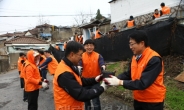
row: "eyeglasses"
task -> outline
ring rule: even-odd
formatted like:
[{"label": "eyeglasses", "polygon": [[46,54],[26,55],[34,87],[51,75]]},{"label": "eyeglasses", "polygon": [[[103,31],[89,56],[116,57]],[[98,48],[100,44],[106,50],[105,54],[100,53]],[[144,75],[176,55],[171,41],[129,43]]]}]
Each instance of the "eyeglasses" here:
[{"label": "eyeglasses", "polygon": [[135,44],[138,44],[136,43],[132,43],[128,45],[131,47]]},{"label": "eyeglasses", "polygon": [[75,55],[82,57],[82,54],[75,53],[77,54]]}]

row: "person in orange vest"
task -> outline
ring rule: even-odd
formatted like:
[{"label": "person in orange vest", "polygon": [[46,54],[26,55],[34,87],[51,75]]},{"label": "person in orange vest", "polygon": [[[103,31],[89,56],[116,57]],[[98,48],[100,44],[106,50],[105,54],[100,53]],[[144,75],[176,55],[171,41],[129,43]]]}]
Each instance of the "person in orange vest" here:
[{"label": "person in orange vest", "polygon": [[95,39],[97,39],[101,38],[101,35],[103,35],[100,31],[100,29],[98,28],[96,28]]},{"label": "person in orange vest", "polygon": [[160,5],[162,9],[160,12],[161,17],[163,15],[171,14],[170,13],[170,7],[165,6],[165,3],[161,3]]},{"label": "person in orange vest", "polygon": [[[40,59],[39,66],[41,66],[46,60],[46,56],[45,58],[44,51],[42,50],[40,50],[38,51],[40,55]],[[41,69],[40,74],[41,72],[41,77],[45,79],[47,79],[47,70],[48,72],[47,65],[45,68]]]},{"label": "person in orange vest", "polygon": [[82,44],[83,44],[83,40],[82,33],[79,37],[79,43]]},{"label": "person in orange vest", "polygon": [[25,86],[24,75],[23,71],[24,73],[24,69],[26,60],[22,60],[21,62],[22,64],[21,68],[20,77],[22,80],[21,79],[23,86],[23,101],[26,102],[28,101],[28,97],[27,93],[24,88]]},{"label": "person in orange vest", "polygon": [[[17,64],[18,68],[19,76],[21,72],[21,68],[23,63],[26,59],[26,55],[23,53],[19,53],[19,56]],[[24,81],[22,80],[24,79],[20,78],[20,84],[21,88],[24,88],[24,86],[22,82]]]},{"label": "person in orange vest", "polygon": [[130,16],[130,19],[129,19],[124,27],[125,29],[126,27],[129,28],[136,26],[133,16]]},{"label": "person in orange vest", "polygon": [[78,34],[76,33],[75,32],[74,38],[76,42],[79,42]]},{"label": "person in orange vest", "polygon": [[88,89],[83,86],[87,86],[92,85],[97,83],[102,80],[102,75],[98,75],[97,77],[91,78],[85,78],[81,77],[78,69],[77,66],[82,57],[82,55],[84,51],[84,47],[79,43],[74,41],[69,41],[66,48],[65,56],[59,64],[56,70],[53,80],[53,90],[54,98],[55,110],[84,110],[84,102],[99,96],[100,95],[104,92],[107,87],[106,86],[103,80],[101,84],[101,85],[95,87],[91,89]]},{"label": "person in orange vest", "polygon": [[160,14],[157,8],[156,10],[155,8],[154,13],[152,18],[154,19],[157,18],[161,17],[160,16]]},{"label": "person in orange vest", "polygon": [[[79,66],[78,67],[80,71],[82,68],[82,77],[87,78],[91,78],[96,77],[101,74],[101,69],[104,70],[105,70],[105,63],[103,57],[98,53],[94,51],[95,45],[94,41],[91,39],[89,39],[85,41],[84,46],[85,50],[86,50],[82,55],[82,59],[79,63]],[[99,97],[95,97],[97,98],[92,99],[93,107],[94,105],[94,110],[101,110],[101,106]],[[91,110],[92,107],[91,104],[90,100],[89,100],[85,102],[85,110]],[[101,84],[100,83],[96,83],[96,84],[88,86],[87,86],[84,88],[91,89],[97,87]]]},{"label": "person in orange vest", "polygon": [[45,81],[46,81],[45,79],[41,78],[38,67],[37,67],[39,63],[40,57],[38,52],[31,50],[30,49],[27,53],[27,59],[25,63],[23,74],[25,82],[25,91],[27,92],[28,98],[28,110],[37,110],[38,108],[38,102],[39,88],[41,87],[45,88],[49,86],[48,85]]},{"label": "person in orange vest", "polygon": [[158,53],[151,49],[148,45],[148,38],[145,32],[141,30],[139,30],[129,35],[129,45],[134,55],[133,55],[129,69],[125,72],[116,77],[115,76],[111,76],[111,78],[105,78],[104,81],[105,81],[110,85],[118,86],[122,86],[127,89],[132,90],[133,90],[134,102],[134,110],[163,110],[164,101],[166,92],[166,88],[164,85],[164,65],[161,57]]},{"label": "person in orange vest", "polygon": [[52,56],[50,51],[46,50],[45,52],[44,50],[44,54],[46,58],[46,61],[41,65],[39,67],[40,70],[44,69],[48,67],[48,70],[51,75],[54,75],[56,69],[58,65],[58,63],[56,59]]}]

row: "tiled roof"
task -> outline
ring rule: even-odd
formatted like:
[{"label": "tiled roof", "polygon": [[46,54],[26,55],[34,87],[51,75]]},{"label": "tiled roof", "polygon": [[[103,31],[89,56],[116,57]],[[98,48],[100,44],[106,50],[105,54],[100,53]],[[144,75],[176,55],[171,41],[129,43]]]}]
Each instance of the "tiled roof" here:
[{"label": "tiled roof", "polygon": [[38,30],[39,29],[35,28],[31,30],[27,30],[33,35],[34,35],[38,34]]},{"label": "tiled roof", "polygon": [[4,34],[0,35],[0,37],[11,37],[15,34],[11,33],[6,33],[8,34]]},{"label": "tiled roof", "polygon": [[47,44],[47,42],[43,40],[33,37],[24,37],[26,36],[22,37],[15,38],[11,40],[5,42],[4,44]]}]

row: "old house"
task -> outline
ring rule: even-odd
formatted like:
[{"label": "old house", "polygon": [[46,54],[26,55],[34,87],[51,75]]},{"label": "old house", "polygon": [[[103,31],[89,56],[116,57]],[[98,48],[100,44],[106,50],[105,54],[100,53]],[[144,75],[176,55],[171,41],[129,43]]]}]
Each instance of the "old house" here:
[{"label": "old house", "polygon": [[5,47],[6,45],[6,50],[9,56],[10,68],[12,68],[16,67],[17,63],[17,60],[19,56],[19,53],[22,52],[26,53],[28,50],[33,49],[38,50],[36,49],[41,49],[45,50],[49,48],[49,44],[45,41],[34,37],[28,37],[24,36],[22,37],[18,37],[5,42],[4,43]]},{"label": "old house", "polygon": [[35,28],[27,31],[25,31],[25,36],[28,37],[34,37],[38,38],[39,36],[38,30],[39,29]]},{"label": "old house", "polygon": [[111,0],[110,2],[109,0],[111,12],[111,24],[114,25],[114,23],[117,27],[117,28],[121,29],[125,26],[126,22],[132,14],[132,16],[134,16],[136,24],[139,25],[143,25],[152,20],[152,16],[155,9],[161,10],[160,4],[163,2],[166,4],[164,5],[171,7],[171,13],[175,13],[178,8],[177,6],[179,5],[180,1],[181,0],[161,0],[163,1],[157,0],[151,0],[153,1],[145,0],[138,0],[140,1],[134,0]]},{"label": "old house", "polygon": [[58,32],[58,27],[56,26],[45,23],[46,24],[36,26],[37,31],[38,29],[39,37],[41,37],[43,39],[48,41],[55,40],[55,38],[54,40],[55,36]]}]

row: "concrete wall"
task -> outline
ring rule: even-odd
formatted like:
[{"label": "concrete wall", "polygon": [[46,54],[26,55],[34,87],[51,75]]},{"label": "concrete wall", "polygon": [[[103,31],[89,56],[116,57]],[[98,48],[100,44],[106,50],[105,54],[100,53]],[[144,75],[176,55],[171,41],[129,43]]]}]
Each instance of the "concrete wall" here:
[{"label": "concrete wall", "polygon": [[105,24],[107,25],[100,26],[100,31],[103,33],[108,33],[109,32],[111,27],[110,28],[110,24]]},{"label": "concrete wall", "polygon": [[63,28],[63,29],[58,30],[60,31],[54,31],[52,34],[52,41],[68,41],[71,36],[72,38],[73,34],[72,29],[68,29]]},{"label": "concrete wall", "polygon": [[19,53],[10,53],[9,55],[10,65],[10,69],[16,69],[17,68],[17,64],[19,56]]},{"label": "concrete wall", "polygon": [[8,71],[10,69],[9,66],[9,57],[6,55],[0,55],[0,73],[4,73]]}]

